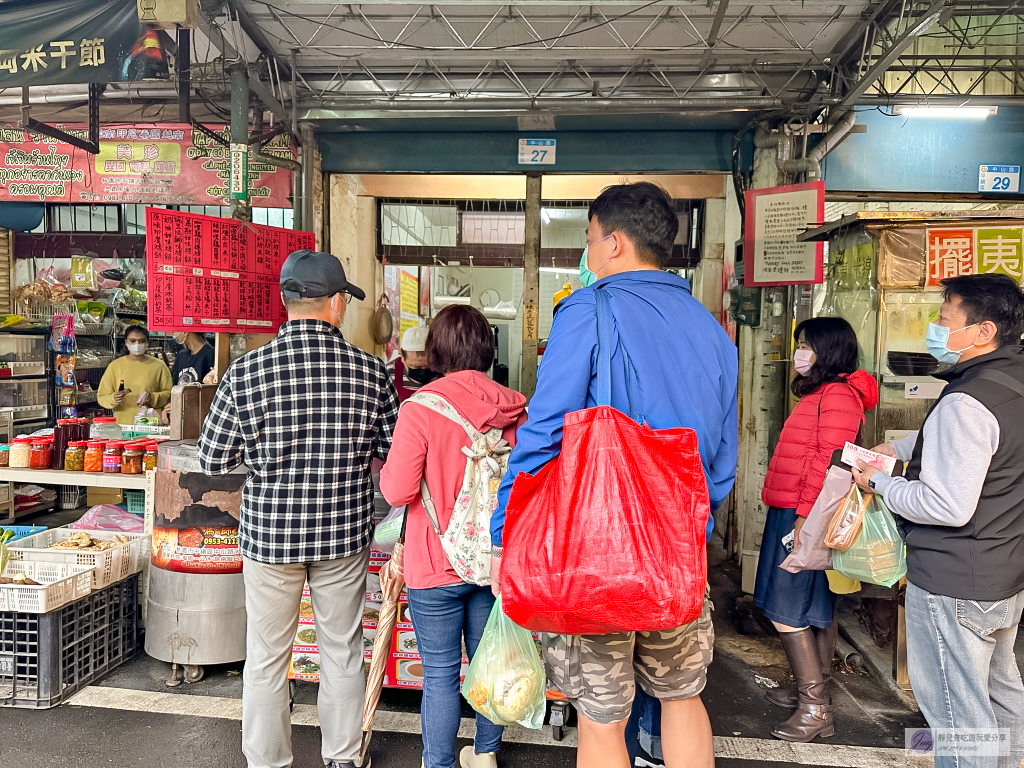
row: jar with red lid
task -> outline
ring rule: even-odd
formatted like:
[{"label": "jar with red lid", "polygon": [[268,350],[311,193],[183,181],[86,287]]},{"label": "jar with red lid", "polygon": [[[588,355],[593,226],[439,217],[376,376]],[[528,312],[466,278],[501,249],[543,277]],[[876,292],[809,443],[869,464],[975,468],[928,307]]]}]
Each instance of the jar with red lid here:
[{"label": "jar with red lid", "polygon": [[12,441],[10,450],[9,465],[10,468],[30,468],[31,443],[31,439],[27,437],[18,437]]},{"label": "jar with red lid", "polygon": [[49,439],[38,439],[32,441],[30,447],[30,468],[35,469],[50,469],[53,449],[53,442]]},{"label": "jar with red lid", "polygon": [[122,436],[122,432],[120,426],[113,417],[97,417],[93,419],[90,431],[90,436],[92,439],[115,440],[119,440]]},{"label": "jar with red lid", "polygon": [[106,444],[103,453],[103,473],[121,473],[121,469],[123,449],[123,443],[116,441],[111,441]]},{"label": "jar with red lid", "polygon": [[84,471],[85,465],[86,441],[71,441],[68,445],[65,453],[64,468],[67,471]]},{"label": "jar with red lid", "polygon": [[141,475],[143,471],[144,443],[140,442],[130,442],[123,447],[122,457],[121,472],[125,474]]},{"label": "jar with red lid", "polygon": [[103,455],[106,444],[104,441],[88,441],[84,461],[84,472],[103,472]]},{"label": "jar with red lid", "polygon": [[[158,444],[154,442],[146,443],[144,458],[144,470],[147,471],[153,470],[157,467],[158,453]],[[0,461],[2,461],[2,457],[0,457]]]}]

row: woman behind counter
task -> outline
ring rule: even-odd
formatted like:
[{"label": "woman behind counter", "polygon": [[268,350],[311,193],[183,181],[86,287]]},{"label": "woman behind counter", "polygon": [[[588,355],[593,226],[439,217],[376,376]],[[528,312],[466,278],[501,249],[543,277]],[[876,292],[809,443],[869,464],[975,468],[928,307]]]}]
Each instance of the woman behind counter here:
[{"label": "woman behind counter", "polygon": [[[170,371],[164,362],[148,355],[149,331],[141,326],[131,326],[125,334],[122,355],[113,361],[106,370],[101,380],[97,395],[98,402],[102,407],[112,410],[118,423],[124,425],[132,425],[141,405],[159,410],[169,401],[172,384]],[[125,389],[119,389],[123,380]]]}]

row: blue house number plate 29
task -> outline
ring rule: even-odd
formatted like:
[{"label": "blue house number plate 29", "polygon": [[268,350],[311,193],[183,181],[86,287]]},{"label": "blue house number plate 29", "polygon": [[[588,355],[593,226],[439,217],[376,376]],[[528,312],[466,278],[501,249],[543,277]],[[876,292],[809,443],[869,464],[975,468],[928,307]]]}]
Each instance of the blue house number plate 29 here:
[{"label": "blue house number plate 29", "polygon": [[1019,193],[1019,186],[1020,166],[1000,165],[981,165],[979,176],[979,192],[1012,193]]},{"label": "blue house number plate 29", "polygon": [[556,139],[519,139],[518,146],[518,165],[554,165],[556,161]]}]

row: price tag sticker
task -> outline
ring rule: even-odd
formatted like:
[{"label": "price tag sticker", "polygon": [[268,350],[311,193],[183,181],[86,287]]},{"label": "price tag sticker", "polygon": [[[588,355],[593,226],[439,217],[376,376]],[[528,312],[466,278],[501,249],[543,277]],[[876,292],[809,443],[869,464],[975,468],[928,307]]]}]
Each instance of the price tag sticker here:
[{"label": "price tag sticker", "polygon": [[1020,166],[1000,165],[981,165],[979,175],[979,192],[1019,193],[1019,186]]},{"label": "price tag sticker", "polygon": [[554,165],[556,161],[556,139],[520,139],[518,147],[518,164],[523,165]]}]

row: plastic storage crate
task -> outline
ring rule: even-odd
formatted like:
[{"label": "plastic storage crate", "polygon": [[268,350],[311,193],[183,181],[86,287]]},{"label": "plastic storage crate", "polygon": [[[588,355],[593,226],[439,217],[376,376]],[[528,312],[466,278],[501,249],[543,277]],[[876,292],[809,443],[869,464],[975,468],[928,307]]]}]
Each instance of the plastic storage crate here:
[{"label": "plastic storage crate", "polygon": [[7,525],[2,525],[0,530],[9,530],[14,532],[14,536],[12,542],[47,530],[46,526],[29,526]]},{"label": "plastic storage crate", "polygon": [[67,511],[75,510],[82,506],[85,502],[86,492],[86,488],[79,486],[63,486],[58,491],[58,505],[60,510]]},{"label": "plastic storage crate", "polygon": [[133,656],[139,650],[139,575],[134,575],[47,614],[0,612],[0,707],[43,709],[56,706]]},{"label": "plastic storage crate", "polygon": [[135,490],[125,490],[124,493],[126,507],[128,512],[136,514],[145,514],[145,491]]},{"label": "plastic storage crate", "polygon": [[4,575],[8,577],[14,577],[22,573],[41,584],[32,585],[0,584],[0,611],[14,611],[24,613],[45,613],[55,610],[68,603],[86,596],[92,591],[92,567],[57,563],[13,561],[7,564]]},{"label": "plastic storage crate", "polygon": [[96,569],[93,574],[93,589],[99,589],[140,571],[150,544],[150,536],[145,534],[87,530],[92,537],[101,540],[113,540],[115,535],[127,537],[128,541],[122,545],[100,552],[77,551],[70,549],[49,549],[50,545],[65,540],[82,531],[66,528],[48,530],[25,538],[9,548],[12,561],[29,560],[37,562],[66,563],[89,566]]}]

